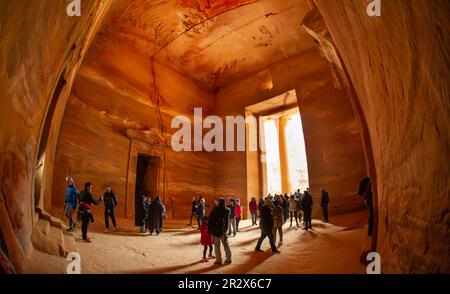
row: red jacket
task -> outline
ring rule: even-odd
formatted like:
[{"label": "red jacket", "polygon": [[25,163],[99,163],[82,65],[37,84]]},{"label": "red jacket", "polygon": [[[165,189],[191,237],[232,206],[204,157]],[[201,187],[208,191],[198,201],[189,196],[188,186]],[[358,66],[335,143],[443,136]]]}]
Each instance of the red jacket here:
[{"label": "red jacket", "polygon": [[201,225],[200,226],[201,239],[200,241],[201,245],[202,245],[206,246],[213,245],[213,237],[208,232],[208,225],[206,221],[203,221]]},{"label": "red jacket", "polygon": [[257,210],[257,205],[256,201],[250,201],[249,206],[250,212],[256,212]]},{"label": "red jacket", "polygon": [[236,205],[235,211],[236,219],[240,219],[242,214],[242,208],[240,204],[239,203],[237,204]]}]

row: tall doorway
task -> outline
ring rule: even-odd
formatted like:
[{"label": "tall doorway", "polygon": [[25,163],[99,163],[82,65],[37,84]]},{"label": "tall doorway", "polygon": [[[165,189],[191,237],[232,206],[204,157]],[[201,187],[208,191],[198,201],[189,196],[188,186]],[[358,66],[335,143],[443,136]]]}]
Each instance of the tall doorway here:
[{"label": "tall doorway", "polygon": [[[297,189],[303,190],[309,186],[308,166],[302,122],[297,97],[295,90],[291,90],[280,95],[246,107],[245,111],[247,123],[246,141],[247,147],[246,157],[247,161],[247,194],[248,198],[256,196],[261,197],[270,194],[294,193]],[[252,142],[257,142],[258,149],[252,148]]]},{"label": "tall doorway", "polygon": [[157,196],[158,192],[158,180],[159,174],[160,158],[158,157],[139,154],[138,156],[136,174],[135,206],[135,225],[140,227],[144,215],[143,200],[143,195],[149,192],[153,200]]}]

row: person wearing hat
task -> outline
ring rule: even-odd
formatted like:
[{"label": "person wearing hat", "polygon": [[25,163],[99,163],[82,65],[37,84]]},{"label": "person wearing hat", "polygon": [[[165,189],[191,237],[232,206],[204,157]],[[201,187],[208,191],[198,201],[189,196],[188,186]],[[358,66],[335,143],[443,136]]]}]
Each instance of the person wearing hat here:
[{"label": "person wearing hat", "polygon": [[118,203],[118,199],[116,194],[114,193],[110,184],[106,185],[107,190],[103,195],[103,200],[105,208],[104,217],[105,215],[105,233],[109,231],[109,219],[110,217],[113,225],[113,231],[117,230],[116,229],[115,208],[116,207]]},{"label": "person wearing hat", "polygon": [[66,178],[67,187],[66,188],[66,197],[64,205],[64,215],[67,217],[68,221],[69,228],[67,230],[68,232],[72,232],[75,230],[77,222],[73,219],[73,211],[76,209],[78,200],[78,195],[79,193],[76,186],[75,185],[72,177],[68,176]]}]

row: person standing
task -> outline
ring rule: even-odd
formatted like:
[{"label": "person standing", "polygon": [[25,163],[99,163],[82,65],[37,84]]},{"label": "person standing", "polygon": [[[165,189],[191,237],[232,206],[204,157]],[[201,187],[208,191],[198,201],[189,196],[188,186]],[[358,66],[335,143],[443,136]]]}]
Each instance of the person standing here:
[{"label": "person standing", "polygon": [[234,199],[232,197],[229,202],[229,210],[230,210],[228,226],[228,236],[231,236],[233,229],[233,236],[236,236],[236,203]]},{"label": "person standing", "polygon": [[223,244],[225,252],[226,258],[225,263],[231,263],[232,254],[229,246],[227,232],[230,211],[228,207],[226,207],[224,198],[219,198],[218,205],[214,207],[209,216],[208,228],[208,232],[213,236],[215,255],[216,255],[216,260],[215,264],[220,265],[222,264],[222,255],[220,245]]},{"label": "person standing", "polygon": [[189,226],[192,226],[192,220],[194,217],[197,218],[197,208],[198,202],[195,198],[194,196],[192,199],[191,209],[191,213]]},{"label": "person standing", "polygon": [[249,204],[249,208],[251,216],[252,222],[252,226],[257,225],[257,212],[258,208],[256,200],[256,197],[252,197],[252,198]]},{"label": "person standing", "polygon": [[212,235],[208,233],[208,217],[204,215],[202,223],[200,227],[201,238],[200,243],[204,246],[202,263],[203,262],[208,262],[206,255],[208,249],[209,247],[209,258],[215,258],[212,254],[213,247],[213,243],[214,243]]},{"label": "person standing", "polygon": [[143,197],[143,203],[144,215],[140,229],[139,233],[144,233],[147,231],[148,225],[149,215],[150,211],[151,200],[151,196],[149,192],[146,192]]},{"label": "person standing", "polygon": [[163,223],[164,208],[161,201],[159,196],[157,196],[155,200],[151,202],[149,210],[149,224],[148,222],[149,235],[153,235],[153,231],[156,231],[156,235],[159,235],[162,229]]},{"label": "person standing", "polygon": [[329,222],[328,213],[329,194],[328,193],[324,188],[321,188],[321,204],[323,216],[323,221],[321,222],[327,223]]},{"label": "person standing", "polygon": [[273,233],[272,205],[273,206],[271,199],[265,199],[264,205],[261,209],[260,214],[260,225],[261,233],[260,237],[257,242],[255,250],[257,252],[263,252],[261,249],[261,245],[264,239],[268,236],[272,252],[273,253],[281,253],[277,249],[275,245]]},{"label": "person standing", "polygon": [[261,212],[262,207],[263,209],[264,203],[264,199],[265,198],[261,197],[258,204],[258,215],[259,213],[258,217],[260,218]]},{"label": "person standing", "polygon": [[289,197],[287,193],[285,193],[283,198],[281,199],[283,200],[281,204],[282,205],[283,213],[283,224],[288,220],[289,216]]},{"label": "person standing", "polygon": [[74,183],[73,178],[67,175],[66,180],[67,184],[66,191],[66,197],[64,205],[64,215],[67,217],[68,221],[69,228],[67,230],[68,232],[72,232],[75,230],[77,222],[73,219],[73,212],[76,208],[78,203],[78,197],[79,193],[77,188]]},{"label": "person standing", "polygon": [[371,236],[373,232],[373,221],[374,217],[373,202],[373,197],[370,177],[366,177],[360,181],[358,193],[363,199],[365,204],[368,209],[369,214],[368,225],[368,235]]},{"label": "person standing", "polygon": [[236,219],[236,231],[239,232],[239,225],[242,215],[242,208],[240,204],[240,200],[238,199],[236,199],[236,205],[235,209]]},{"label": "person standing", "polygon": [[96,200],[92,194],[93,184],[89,182],[86,182],[84,188],[85,186],[84,190],[80,192],[79,198],[80,198],[79,212],[82,222],[82,236],[83,240],[87,242],[91,242],[91,239],[87,236],[89,224],[94,221],[92,213],[92,205],[98,206],[102,201],[102,197]]},{"label": "person standing", "polygon": [[118,199],[116,194],[113,191],[111,185],[107,184],[109,185],[106,185],[107,190],[104,194],[103,196],[103,200],[105,208],[104,217],[105,215],[105,233],[109,231],[109,219],[110,217],[113,225],[113,231],[117,230],[116,229],[115,209],[118,203]]},{"label": "person standing", "polygon": [[298,217],[298,199],[297,201],[294,195],[291,195],[291,198],[289,199],[288,208],[289,206],[290,223],[290,227],[292,227],[293,219],[294,216],[296,223],[297,227],[299,226]]},{"label": "person standing", "polygon": [[313,201],[312,196],[309,191],[308,187],[304,192],[301,205],[302,205],[303,215],[305,225],[303,229],[305,230],[312,229],[312,218],[311,220],[312,215],[312,211]]},{"label": "person standing", "polygon": [[205,215],[206,209],[205,200],[203,196],[200,196],[198,202],[197,206],[197,210],[196,215],[197,213],[198,230],[200,230],[200,228],[203,218]]},{"label": "person standing", "polygon": [[276,244],[277,235],[277,231],[278,231],[280,238],[278,245],[279,246],[283,244],[283,235],[282,226],[284,222],[284,215],[282,206],[283,198],[281,196],[275,201],[272,212],[273,218],[273,235],[274,243]]}]

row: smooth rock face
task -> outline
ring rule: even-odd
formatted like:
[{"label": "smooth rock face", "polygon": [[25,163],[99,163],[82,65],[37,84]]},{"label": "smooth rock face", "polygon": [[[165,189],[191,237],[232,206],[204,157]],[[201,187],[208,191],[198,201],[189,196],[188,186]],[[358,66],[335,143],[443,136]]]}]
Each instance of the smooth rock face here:
[{"label": "smooth rock face", "polygon": [[315,0],[333,37],[346,65],[354,85],[369,128],[378,179],[379,233],[378,249],[382,258],[382,270],[387,273],[414,272],[418,273],[433,272],[450,272],[450,246],[448,237],[450,229],[449,173],[450,135],[450,85],[448,81],[450,70],[448,51],[450,44],[450,25],[448,15],[450,5],[449,1],[434,1],[406,0],[382,1],[382,17],[370,17],[366,15],[365,1],[339,1]]},{"label": "smooth rock face", "polygon": [[160,185],[159,193],[167,208],[169,217],[189,217],[191,198],[206,195],[212,200],[214,193],[213,163],[210,159],[210,154],[203,152],[174,152],[170,146],[172,134],[179,128],[171,129],[171,121],[174,116],[183,115],[192,118],[195,107],[202,107],[205,117],[214,106],[214,95],[168,67],[148,59],[145,54],[127,43],[123,43],[103,34],[99,34],[94,42],[74,84],[73,90],[66,109],[57,150],[55,176],[52,204],[59,207],[63,206],[65,195],[65,175],[71,175],[81,189],[87,180],[94,184],[95,194],[97,198],[104,190],[104,185],[110,183],[119,197],[117,212],[118,217],[134,217],[136,169],[137,165],[136,158],[138,153],[160,156],[161,173],[158,180]]},{"label": "smooth rock face", "polygon": [[82,8],[85,13],[80,17],[70,19],[66,13],[66,1],[35,1],[0,1],[0,97],[0,173],[0,228],[8,250],[8,255],[17,272],[21,272],[28,252],[32,248],[30,240],[33,225],[37,219],[34,213],[35,200],[33,186],[39,140],[47,107],[60,76],[65,78],[70,90],[70,77],[76,72],[77,60],[83,57],[83,48],[90,43],[89,37],[96,26],[96,21],[102,16],[98,13],[108,1],[84,1]]},{"label": "smooth rock face", "polygon": [[329,213],[341,213],[359,209],[365,206],[361,198],[357,194],[359,182],[366,174],[366,169],[358,122],[355,118],[351,104],[346,91],[336,89],[330,79],[328,83],[304,97],[298,97],[303,127],[308,166],[309,184],[315,203],[312,215],[320,219],[322,215],[320,207],[320,188],[324,187],[330,194]]},{"label": "smooth rock face", "polygon": [[[0,199],[0,233],[9,252],[1,252],[1,266],[8,272],[22,272],[32,248],[63,256],[66,249],[57,227],[49,227],[35,212],[35,208],[61,210],[65,195],[65,175],[73,175],[80,189],[87,180],[95,183],[95,195],[99,196],[105,183],[112,183],[119,196],[118,217],[134,217],[136,168],[138,154],[144,154],[161,157],[157,187],[172,218],[189,217],[191,197],[204,194],[211,205],[213,197],[234,195],[242,199],[244,207],[257,188],[248,178],[257,174],[253,167],[247,165],[245,152],[175,152],[170,148],[171,120],[176,115],[192,116],[194,107],[202,107],[204,116],[211,114],[220,116],[245,114],[245,107],[294,89],[299,99],[307,142],[311,187],[316,198],[320,185],[330,189],[333,212],[345,212],[359,206],[355,185],[366,169],[361,143],[357,139],[361,134],[352,112],[347,91],[334,89],[337,76],[331,74],[323,43],[320,53],[313,39],[301,26],[303,17],[309,12],[311,1],[296,0],[278,1],[229,0],[225,1],[190,0],[153,2],[149,0],[83,1],[81,17],[70,18],[66,14],[66,1],[0,1]],[[447,52],[450,44],[449,1],[398,0],[382,1],[382,17],[367,17],[365,0],[342,1],[314,0],[332,38],[338,50],[353,85],[369,131],[376,169],[379,213],[378,250],[382,257],[382,271],[388,273],[450,272],[449,218],[450,88],[448,81],[450,66]],[[325,156],[312,152],[321,148]],[[311,20],[309,29],[318,29]],[[327,117],[327,123],[321,123],[321,117]]]}]

